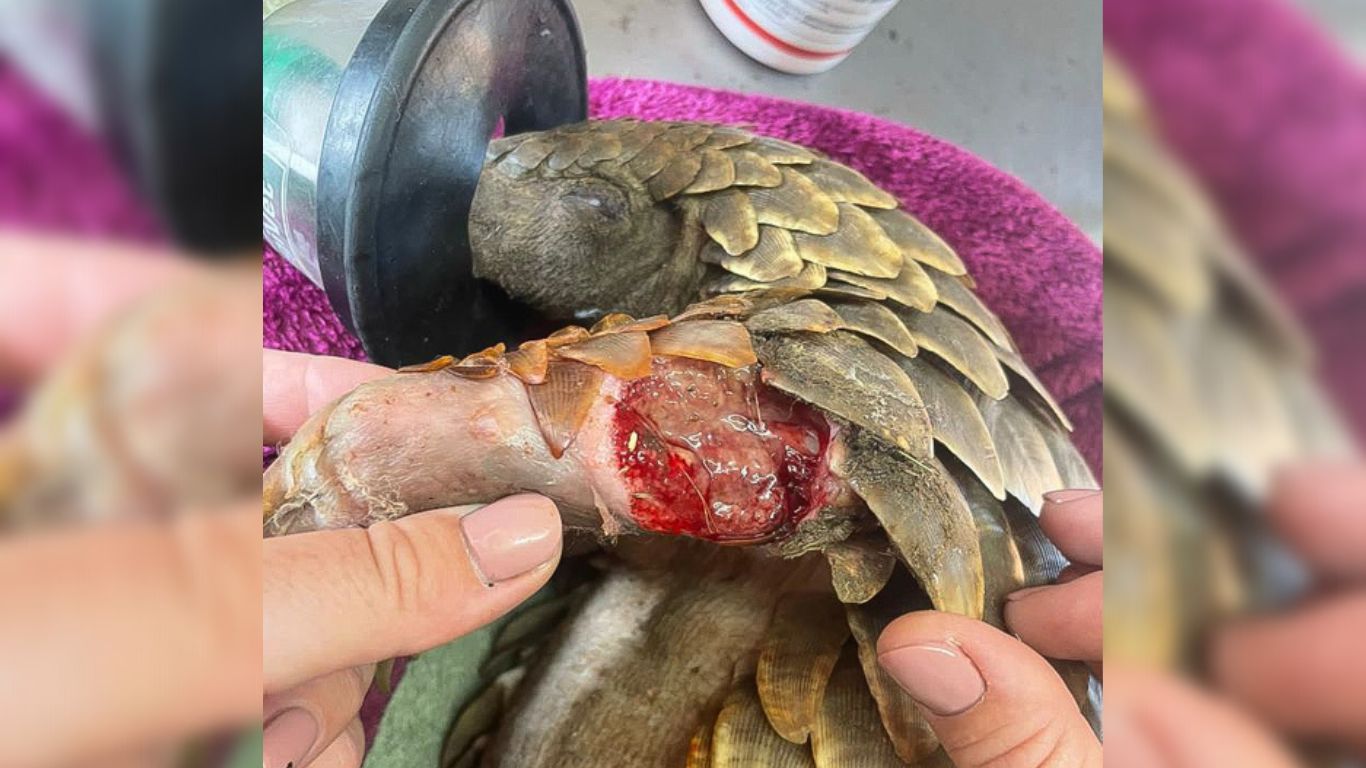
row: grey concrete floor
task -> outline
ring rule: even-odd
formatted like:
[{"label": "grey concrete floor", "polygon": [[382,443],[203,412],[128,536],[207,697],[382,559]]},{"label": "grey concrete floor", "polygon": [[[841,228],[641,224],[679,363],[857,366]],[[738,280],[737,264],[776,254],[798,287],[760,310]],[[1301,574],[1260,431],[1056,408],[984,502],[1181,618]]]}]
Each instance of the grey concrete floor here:
[{"label": "grey concrete floor", "polygon": [[997,0],[902,0],[855,52],[832,72],[808,76],[785,75],[760,65],[737,50],[714,28],[696,0],[573,0],[587,43],[589,74],[652,78],[764,94],[861,111],[894,120],[957,144],[1016,176],[1045,197],[1093,237],[1099,236],[1102,198],[1101,159],[1101,4],[1095,0],[1031,0],[1022,3]]}]

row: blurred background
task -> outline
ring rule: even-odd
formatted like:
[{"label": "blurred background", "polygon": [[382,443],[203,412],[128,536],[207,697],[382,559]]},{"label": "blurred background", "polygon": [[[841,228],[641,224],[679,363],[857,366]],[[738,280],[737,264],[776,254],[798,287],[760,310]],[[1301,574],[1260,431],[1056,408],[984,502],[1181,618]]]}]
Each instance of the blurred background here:
[{"label": "blurred background", "polygon": [[261,748],[239,732],[259,727],[261,656],[259,513],[260,299],[258,156],[259,31],[255,9],[228,2],[0,1],[0,585],[0,765],[9,766],[255,765]]},{"label": "blurred background", "polygon": [[1348,639],[1366,627],[1366,471],[1360,457],[1363,416],[1362,340],[1366,324],[1366,80],[1362,70],[1363,8],[1359,3],[1271,0],[1109,0],[1105,7],[1105,131],[1106,559],[1107,755],[1145,755],[1133,764],[1358,765],[1363,757],[1366,709],[1359,691],[1366,667]]}]

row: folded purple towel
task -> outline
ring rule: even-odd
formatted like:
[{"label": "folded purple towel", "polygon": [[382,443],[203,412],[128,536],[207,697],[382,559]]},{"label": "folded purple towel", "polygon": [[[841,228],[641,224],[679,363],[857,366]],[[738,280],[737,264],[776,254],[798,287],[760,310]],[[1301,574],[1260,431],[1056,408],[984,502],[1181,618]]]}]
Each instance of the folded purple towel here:
[{"label": "folded purple towel", "polygon": [[1231,227],[1269,277],[1300,314],[1321,350],[1326,377],[1361,437],[1366,437],[1366,357],[1360,350],[1366,327],[1366,74],[1296,7],[1285,0],[1106,0],[1104,20],[1106,43],[1127,63],[1144,89],[1163,135],[1211,193]]}]

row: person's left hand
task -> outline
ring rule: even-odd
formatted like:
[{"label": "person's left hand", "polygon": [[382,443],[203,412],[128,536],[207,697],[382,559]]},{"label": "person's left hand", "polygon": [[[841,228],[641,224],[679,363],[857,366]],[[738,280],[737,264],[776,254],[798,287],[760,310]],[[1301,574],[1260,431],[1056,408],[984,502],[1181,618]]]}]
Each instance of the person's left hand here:
[{"label": "person's left hand", "polygon": [[1063,491],[1047,495],[1040,522],[1046,534],[1073,563],[1055,584],[1022,590],[1009,596],[1005,611],[1006,623],[1019,640],[980,621],[936,611],[915,612],[895,620],[878,639],[880,663],[916,701],[949,756],[959,768],[1002,766],[1023,768],[1102,765],[1102,748],[1071,694],[1044,656],[1083,661],[1099,672],[1102,653],[1103,549],[1102,494],[1098,491]]},{"label": "person's left hand", "polygon": [[[364,755],[364,739],[358,713],[378,661],[424,651],[479,628],[515,607],[546,583],[558,561],[561,547],[561,522],[553,502],[537,495],[518,495],[484,506],[427,511],[360,529],[330,530],[267,539],[263,547],[264,768],[315,766],[356,768]],[[267,442],[283,442],[300,426],[308,414],[366,380],[392,373],[387,369],[354,361],[266,350],[263,365],[263,429]]]}]

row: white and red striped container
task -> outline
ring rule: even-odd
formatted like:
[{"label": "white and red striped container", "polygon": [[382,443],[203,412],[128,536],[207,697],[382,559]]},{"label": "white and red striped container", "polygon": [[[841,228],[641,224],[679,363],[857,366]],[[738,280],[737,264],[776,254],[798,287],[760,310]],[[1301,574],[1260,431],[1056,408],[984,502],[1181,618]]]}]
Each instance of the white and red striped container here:
[{"label": "white and red striped container", "polygon": [[700,0],[702,7],[720,31],[743,52],[766,66],[791,74],[809,74],[827,71],[845,59],[896,4],[899,0]]}]

